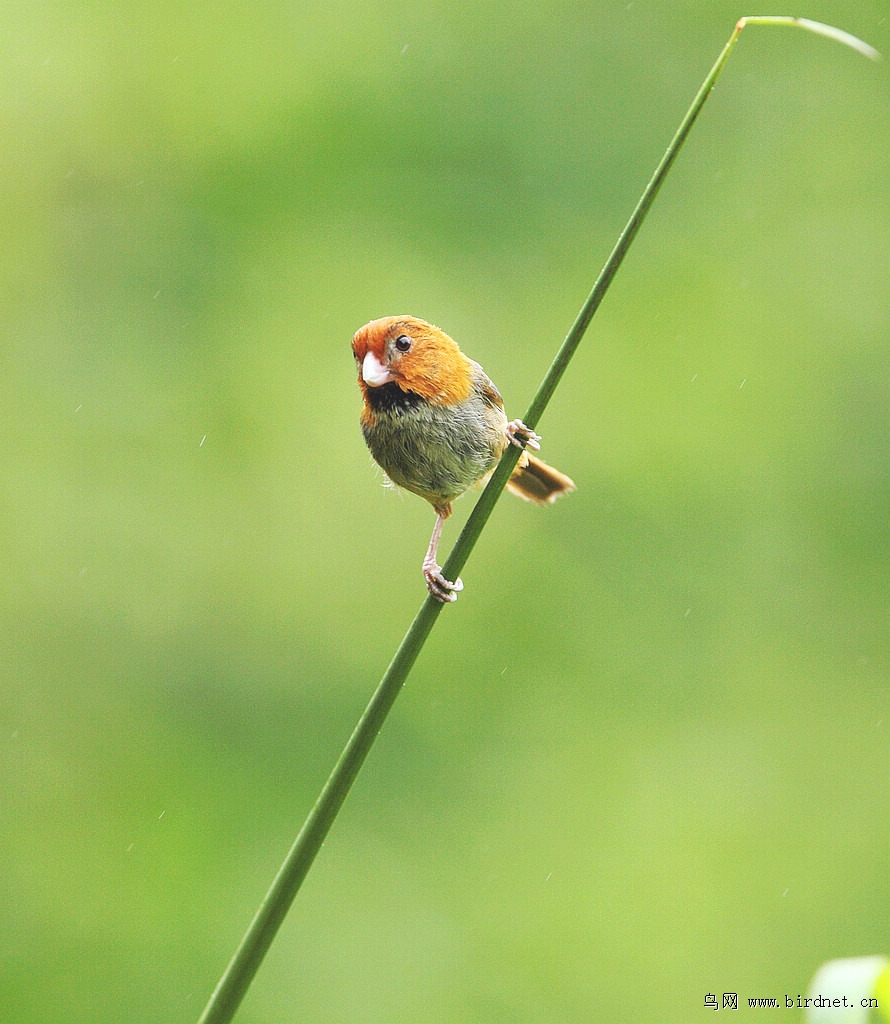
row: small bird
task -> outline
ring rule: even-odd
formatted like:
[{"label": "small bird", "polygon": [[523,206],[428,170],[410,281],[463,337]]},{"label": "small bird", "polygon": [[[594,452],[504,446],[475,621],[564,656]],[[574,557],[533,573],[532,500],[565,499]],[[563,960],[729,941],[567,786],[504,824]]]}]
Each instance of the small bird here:
[{"label": "small bird", "polygon": [[464,355],[454,340],[434,325],[412,316],[391,316],[372,321],[356,331],[352,343],[363,400],[361,426],[369,451],[392,483],[421,496],[432,504],[437,517],[422,569],[429,593],[440,602],[454,602],[463,587],[461,580],[446,580],[436,558],[444,521],[452,514],[452,502],[471,488],[485,484],[509,443],[524,449],[506,486],[509,491],[542,506],[575,489],[574,481],[524,450],[539,449],[541,437],[518,420],[508,422],[500,393],[479,364]]}]

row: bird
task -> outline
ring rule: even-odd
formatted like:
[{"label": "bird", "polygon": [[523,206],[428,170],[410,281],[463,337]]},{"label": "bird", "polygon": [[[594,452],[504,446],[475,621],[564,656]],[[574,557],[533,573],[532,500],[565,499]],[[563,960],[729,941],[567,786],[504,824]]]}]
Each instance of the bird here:
[{"label": "bird", "polygon": [[499,391],[478,363],[467,357],[451,337],[435,325],[411,315],[387,316],[367,323],[354,334],[352,345],[363,403],[360,418],[363,436],[372,456],[384,472],[388,482],[418,495],[431,503],[437,517],[421,570],[431,597],[442,603],[454,602],[463,587],[462,580],[447,581],[436,559],[444,522],[452,514],[452,502],[472,488],[485,484],[510,443],[523,450],[506,486],[510,492],[543,506],[576,489],[573,480],[525,450],[540,450],[541,437],[519,419],[508,421]]}]

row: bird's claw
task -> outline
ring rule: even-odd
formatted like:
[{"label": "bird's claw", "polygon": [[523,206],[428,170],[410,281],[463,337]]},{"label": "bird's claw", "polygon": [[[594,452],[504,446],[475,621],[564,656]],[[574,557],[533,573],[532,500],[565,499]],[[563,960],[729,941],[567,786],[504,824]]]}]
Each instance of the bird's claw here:
[{"label": "bird's claw", "polygon": [[529,428],[519,419],[514,419],[507,424],[507,435],[511,444],[515,445],[521,449],[530,448],[537,451],[541,448],[541,437],[534,431]]},{"label": "bird's claw", "polygon": [[463,588],[463,583],[459,578],[452,582],[445,579],[439,566],[433,563],[423,565],[423,573],[428,590],[434,598],[442,603],[452,603],[456,601],[459,593]]}]

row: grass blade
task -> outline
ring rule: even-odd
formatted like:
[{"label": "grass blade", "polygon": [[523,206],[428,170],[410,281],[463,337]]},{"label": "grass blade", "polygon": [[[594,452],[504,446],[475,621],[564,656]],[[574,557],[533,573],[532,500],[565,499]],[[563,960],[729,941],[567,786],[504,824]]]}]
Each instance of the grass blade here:
[{"label": "grass blade", "polygon": [[[316,856],[402,686],[444,606],[427,596],[361,717],[300,832],[202,1014],[197,1024],[229,1024],[236,1012]],[[796,26],[823,35],[849,46],[874,60],[881,55],[857,38],[829,26],[799,18],[763,16],[742,18],[704,81],[647,186],[526,412],[524,423],[535,428],[645,218],[661,186],[713,88],[745,24]],[[469,517],[442,571],[447,578],[456,579],[473,549],[520,455],[519,448],[509,446]]]}]

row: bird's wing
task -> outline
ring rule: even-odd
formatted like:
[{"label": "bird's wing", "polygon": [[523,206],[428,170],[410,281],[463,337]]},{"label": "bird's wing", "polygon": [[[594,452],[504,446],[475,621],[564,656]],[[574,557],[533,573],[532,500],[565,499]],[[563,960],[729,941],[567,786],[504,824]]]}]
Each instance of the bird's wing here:
[{"label": "bird's wing", "polygon": [[492,407],[504,411],[504,404],[501,394],[479,364],[471,361],[474,388],[486,404]]}]

